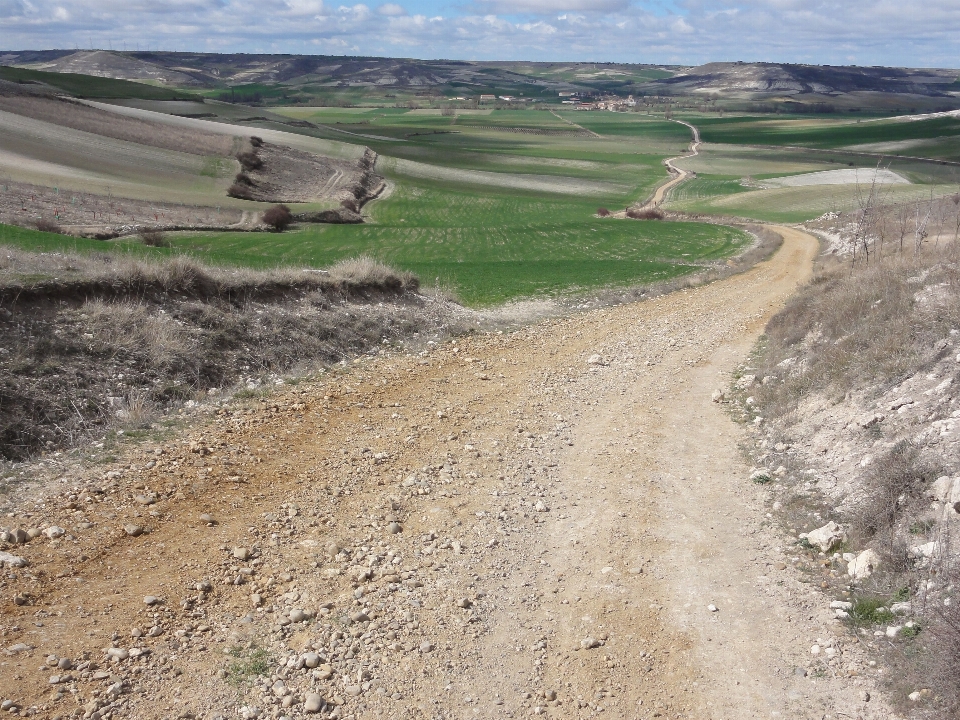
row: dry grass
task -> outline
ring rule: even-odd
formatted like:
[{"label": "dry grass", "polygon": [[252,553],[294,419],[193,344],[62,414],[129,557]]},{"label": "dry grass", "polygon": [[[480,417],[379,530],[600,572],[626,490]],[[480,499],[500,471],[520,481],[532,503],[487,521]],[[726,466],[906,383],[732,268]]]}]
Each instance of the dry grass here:
[{"label": "dry grass", "polygon": [[368,257],[342,261],[326,271],[290,268],[262,271],[249,269],[208,266],[191,257],[182,255],[160,260],[147,259],[114,253],[93,254],[35,253],[5,246],[0,248],[0,304],[40,299],[65,299],[78,296],[117,300],[126,297],[139,297],[150,292],[179,293],[195,299],[231,301],[299,296],[304,292],[317,291],[344,298],[392,295],[416,290],[420,284],[412,273],[395,270]]},{"label": "dry grass", "polygon": [[411,292],[418,287],[417,279],[368,258],[339,263],[328,271],[285,269],[266,272],[208,267],[187,256],[154,263],[119,255],[41,255],[3,247],[0,251],[0,346],[7,352],[0,354],[0,457],[24,459],[42,448],[74,444],[109,427],[141,428],[171,405],[213,388],[227,387],[241,379],[326,364],[390,343],[407,341],[425,332],[443,333],[454,323],[447,311]]},{"label": "dry grass", "polygon": [[[781,432],[786,440],[796,434],[803,416],[798,412],[806,399],[826,400],[872,408],[875,398],[937,365],[954,351],[945,339],[960,326],[960,249],[955,241],[926,246],[919,257],[897,254],[869,267],[836,263],[822,271],[768,325],[765,349],[752,373],[773,379],[750,389],[769,426],[768,448]],[[903,701],[902,711],[923,709],[943,718],[960,718],[960,686],[955,675],[960,656],[960,607],[943,604],[943,594],[955,585],[956,559],[949,551],[950,521],[931,522],[928,489],[938,476],[955,474],[955,450],[947,443],[914,445],[915,432],[931,420],[921,416],[902,439],[886,437],[887,430],[875,424],[876,438],[862,440],[867,448],[872,443],[880,457],[856,473],[856,490],[842,510],[828,511],[848,528],[853,548],[872,547],[882,558],[881,568],[866,581],[854,584],[858,592],[887,606],[895,600],[911,600],[920,630],[879,646],[891,668],[886,681],[895,702]],[[929,540],[933,532],[941,544],[940,559],[921,563],[909,548]],[[905,700],[909,693],[924,688],[931,690],[918,705]],[[793,489],[808,511],[817,498]],[[830,509],[839,504],[833,497]]]}]

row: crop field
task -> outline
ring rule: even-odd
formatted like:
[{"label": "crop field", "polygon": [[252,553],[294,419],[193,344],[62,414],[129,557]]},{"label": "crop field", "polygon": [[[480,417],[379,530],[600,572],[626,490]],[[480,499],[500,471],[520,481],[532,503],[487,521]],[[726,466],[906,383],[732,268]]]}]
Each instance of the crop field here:
[{"label": "crop field", "polygon": [[175,246],[217,262],[262,267],[284,264],[323,266],[365,253],[398,267],[416,272],[425,284],[452,288],[467,305],[487,305],[530,295],[664,280],[692,271],[699,262],[714,261],[733,253],[746,242],[746,235],[734,229],[693,223],[665,223],[592,218],[597,206],[581,199],[550,197],[534,193],[505,194],[469,188],[457,190],[438,184],[405,182],[372,209],[375,222],[359,226],[317,225],[278,235],[240,233],[200,234],[178,238]]},{"label": "crop field", "polygon": [[66,73],[47,72],[6,66],[0,66],[0,79],[14,82],[43,83],[67,92],[76,97],[105,99],[128,98],[137,98],[157,100],[166,100],[187,99],[195,97],[192,93],[125,80]]},{"label": "crop field", "polygon": [[[402,138],[402,142],[361,141],[382,153],[376,167],[391,183],[387,195],[364,208],[371,221],[362,225],[308,225],[280,234],[233,232],[195,232],[168,235],[173,248],[160,251],[194,253],[211,262],[258,267],[285,265],[323,266],[364,253],[418,274],[426,285],[439,285],[456,292],[466,304],[487,305],[526,296],[667,280],[734,253],[749,241],[739,230],[705,224],[601,219],[594,216],[598,207],[622,208],[649,195],[666,176],[661,160],[684,150],[690,141],[689,130],[676,124],[639,116],[633,118],[597,117],[591,122],[601,137],[586,134],[550,113],[526,110],[450,116],[399,109],[298,109],[286,111],[287,117],[329,123],[332,117],[350,121],[342,127]],[[32,247],[102,248],[120,251],[155,252],[126,241],[77,245],[73,239],[21,231],[5,241]],[[217,127],[233,133],[239,125],[207,122],[184,103],[175,103],[176,114],[164,120],[179,127]],[[285,130],[257,129],[257,133],[279,143],[293,138],[299,144],[324,146],[331,141],[309,135],[310,127]],[[487,127],[464,125],[458,133],[430,134],[431,129],[467,119],[482,121]],[[569,131],[558,135],[503,131],[490,127],[535,128]],[[127,107],[125,113],[144,114],[144,110]],[[571,119],[584,122],[583,112]]]},{"label": "crop field", "polygon": [[704,142],[743,145],[786,145],[825,149],[854,149],[877,144],[905,143],[914,155],[960,161],[960,117],[941,117],[912,121],[890,119],[866,121],[822,119],[775,120],[753,117],[699,118],[698,124]]},{"label": "crop field", "polygon": [[179,202],[209,202],[215,204],[231,204],[224,192],[238,166],[231,158],[200,155],[153,147],[74,129],[0,110],[0,179],[82,191],[93,191],[122,197]]},{"label": "crop field", "polygon": [[[669,204],[670,209],[692,212],[739,217],[771,222],[798,223],[818,217],[826,212],[855,210],[858,206],[858,190],[856,185],[814,185],[754,190],[740,186],[740,179],[722,178],[696,178],[678,189]],[[957,185],[889,185],[884,187],[881,197],[883,202],[898,203],[928,200],[932,196],[936,198],[957,193]]]}]

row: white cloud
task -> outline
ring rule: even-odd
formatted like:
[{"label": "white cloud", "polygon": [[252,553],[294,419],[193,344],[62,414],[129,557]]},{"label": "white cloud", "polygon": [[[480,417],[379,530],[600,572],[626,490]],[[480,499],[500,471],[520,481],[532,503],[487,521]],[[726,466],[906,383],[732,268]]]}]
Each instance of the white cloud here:
[{"label": "white cloud", "polygon": [[166,49],[231,52],[265,49],[277,52],[355,51],[364,54],[395,54],[451,58],[557,60],[598,59],[615,61],[697,63],[713,60],[757,59],[839,64],[854,56],[862,64],[954,67],[960,54],[960,2],[953,0],[873,0],[674,0],[673,4],[655,0],[471,0],[443,5],[388,2],[372,8],[365,4],[324,5],[323,0],[0,0],[3,49],[136,46]]},{"label": "white cloud", "polygon": [[387,3],[378,7],[378,12],[382,15],[390,17],[402,16],[407,14],[407,11],[401,5],[394,3]]},{"label": "white cloud", "polygon": [[505,15],[528,14],[554,14],[558,12],[571,11],[597,13],[606,13],[624,11],[628,6],[628,0],[478,0],[477,4],[485,12],[491,11]]}]

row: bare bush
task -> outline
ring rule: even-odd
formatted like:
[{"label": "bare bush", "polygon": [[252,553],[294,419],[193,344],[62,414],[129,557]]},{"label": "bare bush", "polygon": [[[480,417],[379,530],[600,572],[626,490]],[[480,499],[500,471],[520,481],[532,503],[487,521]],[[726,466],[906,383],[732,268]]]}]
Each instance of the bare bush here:
[{"label": "bare bush", "polygon": [[609,210],[604,207],[602,207],[597,210],[596,215],[600,217],[607,217],[611,214]]},{"label": "bare bush", "polygon": [[235,182],[228,188],[227,192],[228,196],[233,197],[238,199],[251,200],[255,199],[252,189],[249,185]]},{"label": "bare bush", "polygon": [[249,171],[257,170],[263,167],[263,161],[255,151],[251,150],[252,151],[245,151],[237,154],[236,158],[239,162],[244,170]]},{"label": "bare bush", "polygon": [[348,198],[341,201],[340,205],[344,208],[353,212],[358,212],[359,208],[356,199],[352,198]]},{"label": "bare bush", "polygon": [[62,234],[62,227],[55,221],[45,217],[36,221],[36,227],[38,231]]},{"label": "bare bush", "polygon": [[138,230],[138,236],[141,242],[145,245],[153,247],[170,247],[170,243],[164,232],[156,228],[149,228],[145,227]]},{"label": "bare bush", "polygon": [[262,221],[271,227],[277,232],[282,232],[292,223],[293,219],[292,214],[288,206],[282,204],[278,204],[267,209],[262,216]]},{"label": "bare bush", "polygon": [[886,555],[888,560],[894,559],[897,543],[898,526],[923,500],[924,490],[940,475],[942,468],[931,465],[929,461],[921,459],[919,449],[908,441],[901,441],[888,451],[884,458],[879,462],[872,464],[864,479],[864,497],[853,514],[851,526],[861,545],[865,545],[868,540],[873,540]]},{"label": "bare bush", "polygon": [[264,143],[262,139],[258,136],[250,136],[249,140],[252,147],[257,148],[262,147]]},{"label": "bare bush", "polygon": [[628,218],[641,220],[663,220],[665,216],[664,212],[658,208],[654,207],[641,209],[631,208],[626,211],[626,215]]}]

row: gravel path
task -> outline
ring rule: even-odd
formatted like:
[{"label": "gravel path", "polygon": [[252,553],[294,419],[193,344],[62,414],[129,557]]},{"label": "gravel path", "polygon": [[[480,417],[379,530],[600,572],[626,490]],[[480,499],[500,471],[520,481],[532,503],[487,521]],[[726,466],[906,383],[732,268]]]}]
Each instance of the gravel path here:
[{"label": "gravel path", "polygon": [[644,302],[544,322],[514,333],[470,336],[418,355],[385,354],[259,400],[234,401],[172,440],[141,444],[101,467],[69,478],[44,500],[4,520],[14,529],[48,530],[29,542],[2,548],[30,562],[3,577],[0,680],[3,698],[45,717],[300,717],[377,718],[493,718],[541,715],[558,718],[890,718],[873,688],[876,671],[794,566],[787,540],[770,527],[763,500],[736,451],[743,432],[710,397],[751,347],[770,316],[808,275],[818,246],[811,236],[784,227],[785,242],[774,258],[739,276]]}]

